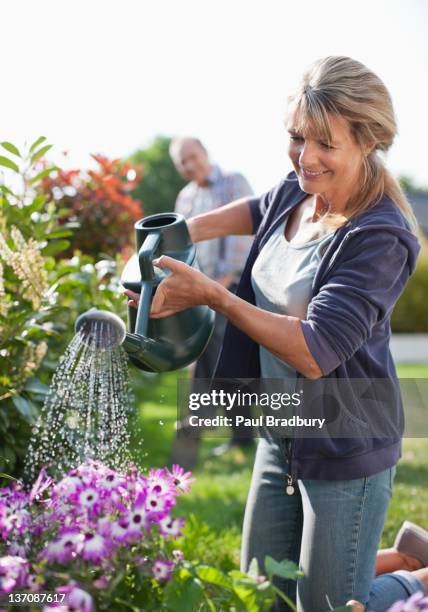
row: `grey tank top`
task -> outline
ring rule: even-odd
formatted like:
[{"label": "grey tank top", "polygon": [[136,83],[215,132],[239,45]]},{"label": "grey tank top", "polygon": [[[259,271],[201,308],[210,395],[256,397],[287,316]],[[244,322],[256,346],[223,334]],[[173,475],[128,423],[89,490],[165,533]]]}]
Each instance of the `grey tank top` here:
[{"label": "grey tank top", "polygon": [[[286,240],[284,233],[286,219],[273,233],[261,250],[252,268],[251,281],[255,296],[257,306],[268,311],[297,317],[301,319],[306,319],[308,305],[312,296],[312,282],[318,266],[326,247],[333,236],[334,230],[319,238],[303,244],[294,245]],[[260,345],[260,365],[262,378],[289,378],[295,380],[296,374],[294,369]]]}]

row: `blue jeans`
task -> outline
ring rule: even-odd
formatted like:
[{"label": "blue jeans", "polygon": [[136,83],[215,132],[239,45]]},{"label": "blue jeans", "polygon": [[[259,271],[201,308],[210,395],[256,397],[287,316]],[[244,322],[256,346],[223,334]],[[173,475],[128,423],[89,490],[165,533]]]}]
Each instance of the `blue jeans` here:
[{"label": "blue jeans", "polygon": [[[259,442],[244,520],[241,560],[241,570],[247,571],[252,558],[256,558],[263,574],[265,556],[269,555],[278,560],[290,559],[298,564],[305,576],[297,582],[274,578],[275,584],[296,603],[299,612],[325,612],[335,606],[344,605],[349,599],[355,599],[365,604],[369,612],[384,612],[395,602],[425,588],[410,572],[402,571],[375,577],[376,556],[392,491],[395,467],[369,477],[343,481],[300,480],[296,483],[294,495],[286,495],[287,462],[284,441],[261,438]],[[289,610],[282,600],[276,603],[276,610]]]}]

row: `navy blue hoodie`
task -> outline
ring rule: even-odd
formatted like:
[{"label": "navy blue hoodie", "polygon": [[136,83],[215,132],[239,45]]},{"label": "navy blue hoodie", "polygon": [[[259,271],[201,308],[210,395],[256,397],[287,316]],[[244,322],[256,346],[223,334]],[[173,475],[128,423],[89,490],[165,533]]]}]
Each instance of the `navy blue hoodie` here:
[{"label": "navy blue hoodie", "polygon": [[[323,256],[313,281],[312,298],[309,304],[306,319],[300,322],[309,349],[319,366],[324,377],[344,379],[390,379],[395,388],[393,411],[403,420],[403,407],[395,368],[389,347],[391,313],[410,276],[414,271],[420,246],[401,211],[389,197],[383,196],[376,204],[347,223],[336,231]],[[296,478],[336,480],[358,478],[375,474],[396,464],[401,455],[401,435],[394,438],[295,438],[290,448],[291,477]],[[255,298],[251,283],[251,270],[261,248],[275,229],[308,194],[300,189],[296,175],[292,172],[272,190],[249,201],[255,238],[239,283],[237,296],[255,305]],[[252,379],[260,377],[259,345],[235,326],[228,322],[214,378]],[[302,373],[296,372],[297,377],[303,378]]]}]

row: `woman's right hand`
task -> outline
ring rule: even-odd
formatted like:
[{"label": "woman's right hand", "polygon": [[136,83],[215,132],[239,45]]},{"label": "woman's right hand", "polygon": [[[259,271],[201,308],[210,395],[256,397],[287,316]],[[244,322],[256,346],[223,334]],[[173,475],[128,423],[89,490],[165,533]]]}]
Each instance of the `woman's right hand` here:
[{"label": "woman's right hand", "polygon": [[187,220],[187,226],[192,243],[197,243],[198,241],[197,222],[195,218],[196,217],[194,217]]}]

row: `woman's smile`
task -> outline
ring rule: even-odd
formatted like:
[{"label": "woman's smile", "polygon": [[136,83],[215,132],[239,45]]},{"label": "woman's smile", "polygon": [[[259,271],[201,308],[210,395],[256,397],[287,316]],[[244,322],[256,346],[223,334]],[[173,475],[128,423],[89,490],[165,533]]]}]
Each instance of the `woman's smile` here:
[{"label": "woman's smile", "polygon": [[328,173],[331,171],[327,170],[321,171],[310,170],[306,168],[300,167],[300,171],[299,173],[301,177],[305,180],[309,180],[312,181],[317,180],[323,177]]}]

